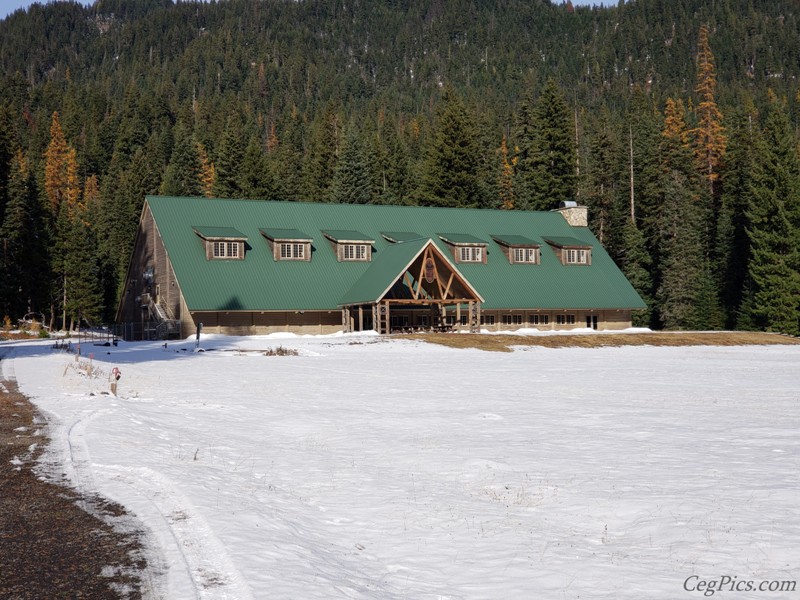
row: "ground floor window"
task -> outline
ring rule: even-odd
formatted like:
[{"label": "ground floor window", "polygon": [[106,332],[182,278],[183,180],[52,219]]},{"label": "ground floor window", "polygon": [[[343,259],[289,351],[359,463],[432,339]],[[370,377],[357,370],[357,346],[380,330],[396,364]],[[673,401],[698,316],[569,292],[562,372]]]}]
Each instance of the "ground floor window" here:
[{"label": "ground floor window", "polygon": [[549,315],[543,315],[535,314],[529,316],[529,323],[536,326],[543,325],[549,325]]},{"label": "ground floor window", "polygon": [[417,320],[417,324],[422,327],[426,327],[430,325],[430,316],[428,315],[419,315]]},{"label": "ground floor window", "polygon": [[520,325],[523,323],[523,319],[522,315],[510,315],[502,315],[502,321],[504,325]]},{"label": "ground floor window", "polygon": [[576,322],[576,316],[573,314],[569,314],[565,315],[556,315],[556,324],[561,325],[574,325]]},{"label": "ground floor window", "polygon": [[481,315],[480,320],[480,324],[483,325],[495,325],[495,316],[493,315]]},{"label": "ground floor window", "polygon": [[391,327],[408,327],[409,323],[409,317],[406,315],[391,315],[390,321]]}]

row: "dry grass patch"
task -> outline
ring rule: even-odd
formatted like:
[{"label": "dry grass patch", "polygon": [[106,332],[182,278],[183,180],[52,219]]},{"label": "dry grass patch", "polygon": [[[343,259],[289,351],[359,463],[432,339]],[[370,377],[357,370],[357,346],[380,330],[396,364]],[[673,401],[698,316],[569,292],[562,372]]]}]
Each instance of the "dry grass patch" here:
[{"label": "dry grass patch", "polygon": [[636,333],[533,335],[529,336],[472,334],[416,334],[402,337],[406,339],[415,339],[456,348],[472,348],[490,351],[510,352],[512,346],[537,346],[553,348],[578,347],[587,348],[633,346],[692,346],[795,345],[800,344],[800,339],[779,334],[759,332],[644,332]]},{"label": "dry grass patch", "polygon": [[35,407],[18,390],[14,381],[0,381],[0,510],[0,598],[18,599],[61,598],[119,598],[137,600],[143,597],[142,571],[147,567],[138,533],[131,530],[131,520],[121,507],[98,497],[82,495],[70,488],[45,481],[33,469],[48,440],[45,434],[43,420],[37,417]]}]

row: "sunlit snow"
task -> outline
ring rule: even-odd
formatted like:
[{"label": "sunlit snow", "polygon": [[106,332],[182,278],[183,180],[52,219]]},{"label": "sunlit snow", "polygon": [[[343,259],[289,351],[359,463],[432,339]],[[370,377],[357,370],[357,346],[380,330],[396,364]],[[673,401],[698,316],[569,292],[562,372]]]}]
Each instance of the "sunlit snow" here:
[{"label": "sunlit snow", "polygon": [[[683,587],[690,576],[711,580],[726,575],[744,580],[797,580],[800,572],[800,347],[735,347],[552,349],[529,346],[507,353],[452,349],[415,341],[342,334],[334,337],[203,337],[197,353],[194,340],[84,347],[81,361],[44,343],[0,344],[1,367],[47,415],[52,443],[42,468],[123,504],[145,527],[156,597],[310,599],[659,598],[704,597]],[[121,369],[117,398],[109,394],[112,368]],[[297,350],[298,356],[264,356],[278,347]]]}]

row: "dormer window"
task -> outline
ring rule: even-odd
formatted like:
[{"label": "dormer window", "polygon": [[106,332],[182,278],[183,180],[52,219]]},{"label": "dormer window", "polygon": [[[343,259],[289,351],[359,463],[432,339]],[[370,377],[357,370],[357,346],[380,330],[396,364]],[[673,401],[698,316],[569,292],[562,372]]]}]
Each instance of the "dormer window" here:
[{"label": "dormer window", "polygon": [[520,235],[512,235],[492,235],[493,240],[498,243],[511,264],[540,264],[540,244],[530,239]]},{"label": "dormer window", "polygon": [[245,243],[248,237],[239,231],[233,228],[227,227],[193,226],[193,231],[204,241],[206,260],[243,260],[245,256]]},{"label": "dormer window", "polygon": [[452,254],[456,263],[487,263],[487,242],[470,234],[454,233],[438,233],[439,238],[446,243]]},{"label": "dormer window", "polygon": [[367,256],[367,248],[366,244],[342,244],[342,260],[365,261]]},{"label": "dormer window", "polygon": [[562,265],[591,265],[591,246],[580,240],[570,237],[553,237],[544,239],[554,250]]},{"label": "dormer window", "polygon": [[483,262],[483,248],[479,246],[462,246],[458,248],[459,254],[459,258],[458,262]]},{"label": "dormer window", "polygon": [[298,260],[303,260],[305,257],[305,243],[296,243],[282,242],[280,245],[280,259],[283,260],[293,259]]},{"label": "dormer window", "polygon": [[239,242],[233,242],[213,241],[213,258],[239,258]]},{"label": "dormer window", "polygon": [[587,264],[589,254],[587,250],[581,249],[564,249],[564,260],[565,264]]},{"label": "dormer window", "polygon": [[331,243],[332,248],[335,252],[339,262],[370,262],[372,253],[372,245],[374,241],[364,234],[357,231],[347,230],[326,230],[322,232]]},{"label": "dormer window", "polygon": [[273,254],[273,260],[278,261],[301,261],[310,262],[312,253],[311,245],[313,240],[301,231],[294,229],[266,228],[258,230],[266,240]]},{"label": "dormer window", "polygon": [[513,248],[514,256],[514,263],[537,263],[537,248]]}]

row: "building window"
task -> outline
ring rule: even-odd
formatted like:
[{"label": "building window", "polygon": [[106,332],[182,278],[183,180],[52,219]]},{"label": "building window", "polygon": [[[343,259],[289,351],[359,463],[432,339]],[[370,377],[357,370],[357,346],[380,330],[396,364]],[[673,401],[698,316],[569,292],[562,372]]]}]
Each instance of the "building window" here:
[{"label": "building window", "polygon": [[466,315],[461,315],[460,318],[460,323],[462,326],[466,326],[468,323],[468,316]]},{"label": "building window", "polygon": [[459,262],[482,262],[483,258],[483,249],[479,246],[464,246],[459,248]]},{"label": "building window", "polygon": [[589,251],[582,249],[564,249],[564,260],[565,264],[587,264],[588,262]]},{"label": "building window", "polygon": [[549,315],[540,315],[529,315],[529,323],[533,325],[549,325]]},{"label": "building window", "polygon": [[522,325],[523,321],[522,315],[503,315],[502,320],[504,325]]},{"label": "building window", "polygon": [[367,258],[367,246],[363,244],[344,244],[342,248],[342,256],[343,260],[352,261],[365,261]]},{"label": "building window", "polygon": [[239,242],[227,242],[215,241],[213,244],[213,258],[238,258],[239,254]]},{"label": "building window", "polygon": [[493,315],[481,315],[480,320],[480,324],[483,325],[495,325],[495,316]]},{"label": "building window", "polygon": [[513,248],[514,256],[514,263],[526,263],[537,264],[537,252],[536,248]]},{"label": "building window", "polygon": [[301,243],[280,243],[280,259],[290,259],[303,260],[305,257],[305,244]]},{"label": "building window", "polygon": [[390,320],[390,324],[392,328],[403,327],[409,327],[409,317],[406,315],[391,315]]},{"label": "building window", "polygon": [[561,325],[574,325],[576,322],[576,316],[573,314],[569,314],[565,315],[556,315],[556,324]]}]

